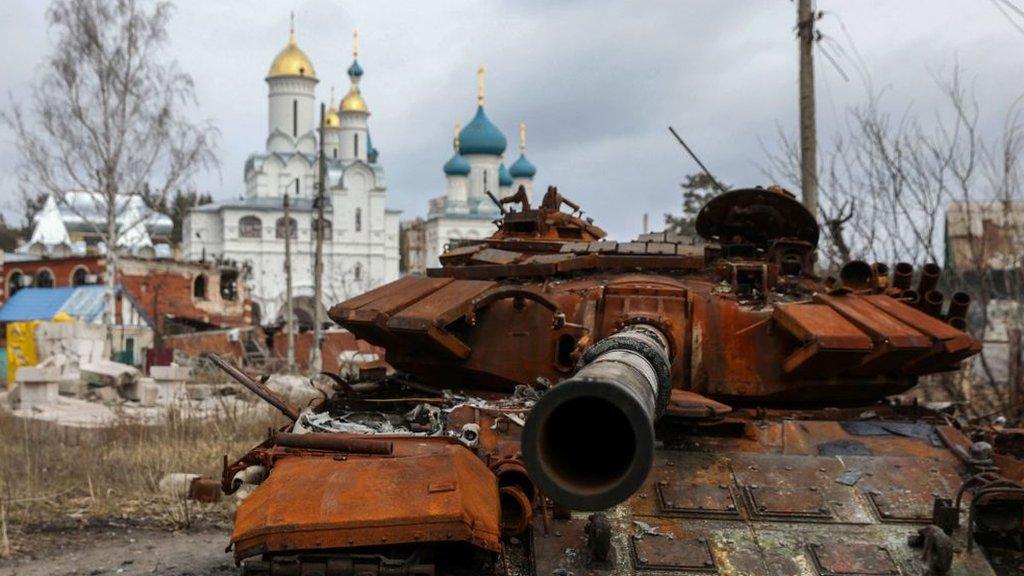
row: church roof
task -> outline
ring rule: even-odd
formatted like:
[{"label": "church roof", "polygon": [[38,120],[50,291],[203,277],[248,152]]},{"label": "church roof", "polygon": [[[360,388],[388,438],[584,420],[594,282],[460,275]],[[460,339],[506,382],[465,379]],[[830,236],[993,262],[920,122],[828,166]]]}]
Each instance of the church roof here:
[{"label": "church roof", "polygon": [[513,178],[505,164],[501,162],[499,169],[499,186],[505,187],[513,185]]},{"label": "church roof", "polygon": [[509,170],[512,177],[517,178],[532,178],[536,175],[537,170],[533,163],[528,160],[525,156],[525,154],[521,154],[519,158],[512,165]]},{"label": "church roof", "polygon": [[295,38],[294,30],[291,30],[287,44],[274,59],[268,72],[267,79],[282,77],[305,77],[316,80],[316,73],[310,58],[297,45]]},{"label": "church roof", "polygon": [[469,175],[471,168],[469,162],[457,152],[444,164],[443,169],[445,174],[451,176],[465,176]]},{"label": "church roof", "polygon": [[473,120],[463,128],[459,134],[459,152],[464,155],[469,154],[478,154],[499,155],[503,153],[507,145],[507,140],[501,131],[490,121],[481,104],[478,108]]},{"label": "church roof", "polygon": [[[283,197],[254,196],[238,199],[227,200],[198,206],[190,210],[196,212],[219,212],[225,209],[239,209],[261,211],[281,211],[283,207]],[[313,197],[303,196],[291,196],[290,201],[290,210],[298,212],[310,211],[314,209]],[[325,210],[331,211],[330,197],[328,194]]]}]

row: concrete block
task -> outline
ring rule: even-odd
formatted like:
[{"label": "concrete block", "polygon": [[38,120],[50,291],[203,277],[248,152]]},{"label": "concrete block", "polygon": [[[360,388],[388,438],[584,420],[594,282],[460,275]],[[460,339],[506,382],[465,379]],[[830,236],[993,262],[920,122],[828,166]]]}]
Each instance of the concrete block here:
[{"label": "concrete block", "polygon": [[59,396],[59,386],[56,380],[51,381],[33,382],[23,381],[19,383],[20,409],[24,410],[43,409],[56,403]]},{"label": "concrete block", "polygon": [[135,367],[107,360],[98,362],[81,364],[79,370],[83,379],[93,386],[103,386],[124,387],[138,379],[140,372]]},{"label": "concrete block", "polygon": [[156,406],[159,395],[159,386],[150,378],[141,378],[136,386],[137,401],[143,406]]},{"label": "concrete block", "polygon": [[80,397],[85,393],[85,383],[80,380],[77,373],[66,375],[59,380],[58,385],[60,394],[65,396]]},{"label": "concrete block", "polygon": [[174,365],[168,366],[150,366],[150,377],[158,381],[173,381],[175,380],[184,382],[190,379],[190,372],[189,367]]},{"label": "concrete block", "polygon": [[211,397],[213,390],[212,384],[193,384],[187,386],[188,397],[192,400],[201,401]]},{"label": "concrete block", "polygon": [[49,366],[27,366],[18,368],[15,375],[16,382],[36,383],[55,382],[59,379],[59,370]]},{"label": "concrete block", "polygon": [[154,380],[154,385],[157,389],[156,404],[168,404],[187,399],[188,394],[184,380]]}]

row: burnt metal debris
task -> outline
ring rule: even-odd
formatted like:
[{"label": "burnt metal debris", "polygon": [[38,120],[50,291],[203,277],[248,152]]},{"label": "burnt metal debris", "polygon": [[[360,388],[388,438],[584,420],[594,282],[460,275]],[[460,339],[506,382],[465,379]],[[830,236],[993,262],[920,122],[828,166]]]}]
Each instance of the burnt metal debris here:
[{"label": "burnt metal debris", "polygon": [[[393,375],[336,379],[336,394],[300,413],[268,396],[293,422],[223,470],[222,490],[249,494],[238,508],[231,540],[235,557],[247,574],[418,575],[686,574],[820,575],[1014,574],[1024,562],[1024,444],[1024,430],[966,427],[950,414],[901,397],[924,375],[954,371],[981,346],[964,328],[970,300],[965,294],[942,295],[937,266],[850,262],[833,279],[815,276],[818,228],[813,217],[784,189],[772,187],[727,191],[707,204],[696,221],[700,239],[656,232],[629,242],[613,242],[553,187],[535,209],[523,193],[498,201],[505,210],[493,237],[452,244],[426,277],[407,277],[333,306],[330,317],[359,337],[385,349]],[[232,375],[263,396],[260,385],[240,372]]]}]

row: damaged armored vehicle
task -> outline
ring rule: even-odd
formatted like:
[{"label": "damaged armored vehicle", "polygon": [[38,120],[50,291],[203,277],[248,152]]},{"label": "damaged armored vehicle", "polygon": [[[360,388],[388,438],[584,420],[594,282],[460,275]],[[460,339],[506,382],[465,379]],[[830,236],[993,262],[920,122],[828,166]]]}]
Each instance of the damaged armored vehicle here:
[{"label": "damaged armored vehicle", "polygon": [[223,489],[252,491],[238,508],[230,543],[245,575],[756,575],[760,576],[985,575],[1020,573],[1024,512],[1024,431],[966,427],[952,412],[923,406],[907,394],[923,376],[960,370],[981,345],[964,329],[970,298],[938,292],[939,267],[849,261],[834,278],[820,278],[815,267],[819,229],[812,215],[786,191],[776,187],[732,190],[711,199],[695,220],[699,239],[660,233],[614,243],[553,187],[536,208],[524,192],[511,197],[492,237],[452,245],[425,277],[408,276],[332,307],[329,316],[356,336],[386,350],[387,376],[337,378],[333,397],[301,411],[286,405],[241,373],[235,374],[281,408],[293,422],[223,470]]}]

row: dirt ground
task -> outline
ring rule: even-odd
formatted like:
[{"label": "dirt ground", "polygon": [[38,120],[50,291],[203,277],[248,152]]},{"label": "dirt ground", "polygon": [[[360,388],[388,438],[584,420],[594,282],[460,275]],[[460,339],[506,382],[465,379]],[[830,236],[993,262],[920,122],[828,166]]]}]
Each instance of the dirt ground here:
[{"label": "dirt ground", "polygon": [[176,532],[125,527],[92,527],[70,532],[37,533],[33,542],[38,544],[30,554],[0,561],[0,576],[115,575],[201,576],[216,575],[238,575],[230,553],[224,553],[230,530],[228,526],[209,525],[202,528]]}]

